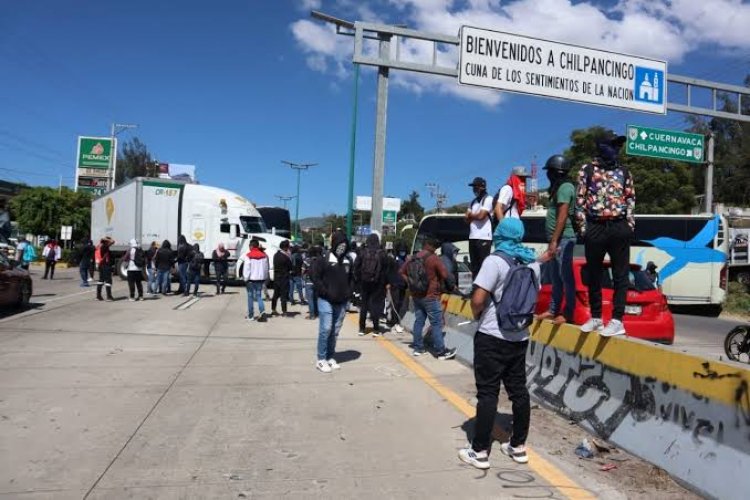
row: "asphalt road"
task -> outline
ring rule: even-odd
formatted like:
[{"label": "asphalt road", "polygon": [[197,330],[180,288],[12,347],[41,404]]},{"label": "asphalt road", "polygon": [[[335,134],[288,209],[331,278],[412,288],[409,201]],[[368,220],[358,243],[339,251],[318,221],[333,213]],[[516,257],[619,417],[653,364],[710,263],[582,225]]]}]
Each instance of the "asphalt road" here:
[{"label": "asphalt road", "polygon": [[696,354],[716,359],[726,360],[723,344],[726,334],[737,325],[741,324],[741,321],[729,319],[680,314],[674,314],[675,326],[675,341],[673,347],[689,353]]}]

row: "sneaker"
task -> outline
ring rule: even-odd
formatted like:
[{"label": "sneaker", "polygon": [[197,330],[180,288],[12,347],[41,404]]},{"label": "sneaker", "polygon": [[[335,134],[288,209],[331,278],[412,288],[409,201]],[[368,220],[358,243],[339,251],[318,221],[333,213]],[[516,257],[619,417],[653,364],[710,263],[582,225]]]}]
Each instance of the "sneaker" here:
[{"label": "sneaker", "polygon": [[591,318],[584,324],[580,327],[581,332],[586,333],[590,333],[594,331],[600,331],[604,326],[603,321],[599,318]]},{"label": "sneaker", "polygon": [[137,300],[133,298],[129,298],[128,301],[130,302],[134,302]]},{"label": "sneaker", "polygon": [[404,328],[399,324],[398,323],[395,327],[395,332],[398,334],[403,334],[404,332]]},{"label": "sneaker", "polygon": [[414,349],[411,356],[418,357],[422,355],[425,354],[425,350],[423,349]]},{"label": "sneaker", "polygon": [[316,364],[316,368],[320,371],[325,373],[329,373],[333,370],[329,364],[326,360],[318,360]]},{"label": "sneaker", "polygon": [[328,360],[328,364],[332,370],[337,370],[341,369],[341,366],[335,361],[336,360],[332,358]]},{"label": "sneaker", "polygon": [[365,336],[367,334],[364,330],[360,330],[358,333],[358,336]]},{"label": "sneaker", "polygon": [[443,360],[448,360],[453,359],[456,355],[456,348],[452,348],[454,349],[446,349],[441,353],[438,355],[438,359]]},{"label": "sneaker", "polygon": [[612,319],[606,326],[605,328],[600,331],[600,335],[604,337],[609,337],[621,335],[625,335],[626,331],[622,322],[618,320]]},{"label": "sneaker", "polygon": [[246,315],[245,318],[247,321],[252,322],[256,321],[256,318],[253,316]]},{"label": "sneaker", "polygon": [[144,301],[144,297],[142,296],[140,296],[136,298],[136,301]]},{"label": "sneaker", "polygon": [[109,302],[114,302],[114,298],[113,297],[109,297],[105,300]]},{"label": "sneaker", "polygon": [[383,335],[383,334],[384,333],[377,329],[376,329],[372,331],[372,336],[375,337],[379,337]]},{"label": "sneaker", "polygon": [[485,470],[490,468],[490,465],[487,451],[476,452],[470,447],[468,447],[463,449],[459,450],[458,457],[464,462],[475,467],[475,468]]},{"label": "sneaker", "polygon": [[266,318],[265,314],[261,314],[257,319],[256,321],[260,323],[263,323],[267,322],[267,318]]},{"label": "sneaker", "polygon": [[509,442],[501,444],[501,450],[504,454],[508,456],[517,463],[522,464],[528,463],[528,457],[525,446],[517,447],[512,447]]}]

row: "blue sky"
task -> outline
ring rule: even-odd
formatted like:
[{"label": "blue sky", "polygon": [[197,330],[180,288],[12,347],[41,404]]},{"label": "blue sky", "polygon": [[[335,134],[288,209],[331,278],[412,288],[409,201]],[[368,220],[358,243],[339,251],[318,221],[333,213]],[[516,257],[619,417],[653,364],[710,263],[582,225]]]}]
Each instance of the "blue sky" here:
[{"label": "blue sky", "polygon": [[[705,0],[697,14],[689,1],[571,2],[567,0],[465,0],[397,0],[362,2],[343,0],[167,2],[137,0],[106,3],[52,0],[0,3],[0,179],[50,185],[73,185],[75,145],[77,135],[108,135],[110,122],[139,124],[137,134],[161,162],[196,164],[200,182],[233,190],[260,204],[278,204],[273,195],[294,195],[296,177],[280,160],[320,163],[302,177],[301,216],[345,211],[352,98],[351,38],[337,37],[316,21],[309,21],[310,6],[349,19],[380,20],[449,34],[461,19],[483,27],[506,29],[511,20],[521,33],[668,59],[672,73],[738,84],[750,70],[750,31],[732,24],[750,19],[750,4],[732,0]],[[437,76],[421,77],[394,72],[389,97],[385,194],[400,197],[417,188],[425,205],[433,204],[424,183],[439,183],[451,204],[465,201],[471,194],[466,184],[477,174],[487,178],[491,186],[500,186],[513,165],[528,165],[535,155],[539,163],[568,146],[570,130],[599,124],[621,130],[629,123],[669,128],[684,128],[686,116],[675,113],[659,116],[494,92],[467,94],[452,79]],[[371,193],[375,111],[375,72],[367,68],[361,72],[355,194]],[[605,47],[602,39],[617,40]]]}]

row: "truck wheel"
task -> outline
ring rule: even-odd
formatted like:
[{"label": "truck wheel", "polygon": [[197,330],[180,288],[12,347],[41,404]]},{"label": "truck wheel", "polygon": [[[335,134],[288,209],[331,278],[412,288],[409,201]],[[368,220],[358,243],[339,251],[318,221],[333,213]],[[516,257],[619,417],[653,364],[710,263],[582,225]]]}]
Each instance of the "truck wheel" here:
[{"label": "truck wheel", "polygon": [[127,271],[128,263],[123,259],[121,259],[117,261],[117,268],[119,276],[121,280],[126,281],[127,279]]}]

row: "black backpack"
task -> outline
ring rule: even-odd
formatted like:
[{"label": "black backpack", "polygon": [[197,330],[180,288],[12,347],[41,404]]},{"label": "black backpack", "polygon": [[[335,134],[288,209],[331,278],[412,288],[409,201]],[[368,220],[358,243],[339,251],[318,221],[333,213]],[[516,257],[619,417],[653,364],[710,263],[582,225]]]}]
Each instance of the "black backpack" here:
[{"label": "black backpack", "polygon": [[134,264],[138,267],[144,267],[146,263],[145,253],[142,248],[137,248],[133,259]]},{"label": "black backpack", "polygon": [[382,259],[380,250],[365,248],[361,256],[362,261],[361,270],[361,279],[363,283],[376,283],[380,281],[382,273]]},{"label": "black backpack", "polygon": [[200,273],[201,269],[203,263],[204,257],[202,252],[194,252],[192,259],[189,266],[189,270],[193,273]]},{"label": "black backpack", "polygon": [[420,295],[426,295],[428,291],[430,283],[425,264],[426,258],[414,255],[407,261],[406,266],[407,284],[409,289],[413,294]]}]

